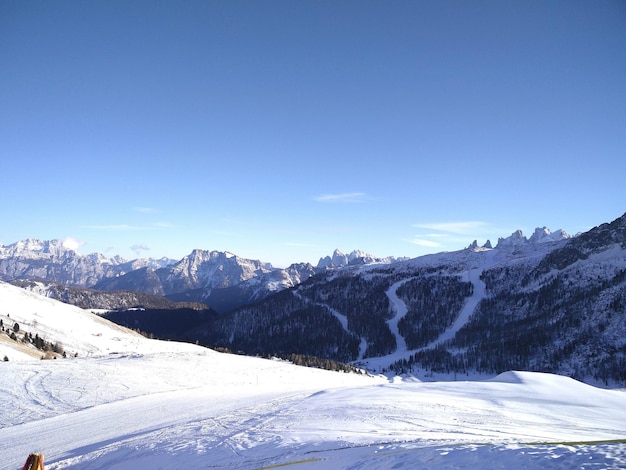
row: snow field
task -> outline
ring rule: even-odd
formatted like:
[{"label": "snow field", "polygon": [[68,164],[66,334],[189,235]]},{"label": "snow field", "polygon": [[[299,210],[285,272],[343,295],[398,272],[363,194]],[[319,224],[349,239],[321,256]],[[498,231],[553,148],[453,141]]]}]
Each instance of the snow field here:
[{"label": "snow field", "polygon": [[555,443],[622,440],[626,434],[626,393],[599,389],[566,378],[547,374],[511,372],[485,382],[388,382],[381,377],[369,377],[307,369],[282,362],[219,354],[198,348],[198,353],[184,352],[5,364],[0,392],[0,408],[14,411],[2,416],[0,432],[0,456],[17,469],[30,451],[44,452],[48,469],[85,468],[133,469],[143,465],[153,468],[259,468],[300,461],[303,468],[393,468],[398,464],[434,463],[430,468],[454,468],[487,459],[514,469],[534,464],[536,468],[567,468],[569,463],[587,461],[590,455],[608,469],[616,462],[626,464],[626,444],[621,443],[578,446]]},{"label": "snow field", "polygon": [[285,466],[307,469],[480,468],[534,469],[579,468],[626,468],[626,392],[596,388],[565,377],[530,372],[507,372],[487,381],[421,383],[416,379],[348,374],[298,367],[281,361],[222,354],[193,345],[145,339],[83,311],[0,283],[0,315],[47,335],[61,335],[66,349],[75,348],[79,357],[42,361],[15,350],[26,346],[8,340],[0,343],[11,361],[0,363],[0,468],[19,469],[30,452],[43,452],[48,470],[67,469],[249,469]]}]

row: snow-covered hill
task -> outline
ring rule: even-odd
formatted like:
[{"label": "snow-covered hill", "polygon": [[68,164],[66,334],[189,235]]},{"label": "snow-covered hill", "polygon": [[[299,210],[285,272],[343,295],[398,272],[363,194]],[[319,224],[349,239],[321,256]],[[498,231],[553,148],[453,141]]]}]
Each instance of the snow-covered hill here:
[{"label": "snow-covered hill", "polygon": [[[8,358],[10,362],[21,362],[40,358],[50,351],[36,348],[34,342],[24,340],[24,335],[40,338],[49,344],[59,346],[67,356],[74,357],[102,356],[114,352],[135,351],[138,347],[149,348],[156,344],[136,333],[99,317],[84,310],[5,283],[0,282],[0,316],[3,331],[0,335],[0,358]],[[9,337],[10,333],[16,334],[17,342]],[[51,357],[57,355],[47,354]]]},{"label": "snow-covered hill", "polygon": [[48,470],[64,469],[209,468],[234,469],[271,468],[284,465],[318,469],[465,468],[470,467],[524,469],[577,468],[592,465],[602,468],[623,468],[626,464],[626,391],[598,389],[567,378],[548,374],[508,372],[483,382],[441,382],[431,383],[309,369],[279,361],[222,354],[190,344],[150,340],[109,323],[88,312],[0,282],[0,313],[5,329],[12,330],[11,322],[19,323],[19,332],[27,330],[53,341],[62,339],[65,348],[79,354],[53,360],[40,360],[24,352],[32,347],[0,335],[0,353],[10,359],[0,363],[0,449],[2,468],[20,468],[30,451],[44,453]]},{"label": "snow-covered hill", "polygon": [[515,370],[528,370],[568,375],[591,384],[626,384],[626,345],[623,333],[626,314],[626,215],[572,238],[562,231],[551,233],[547,228],[537,229],[529,239],[520,230],[499,241],[495,249],[473,243],[465,250],[430,255],[404,261],[350,265],[321,272],[288,291],[207,321],[190,332],[188,337],[213,347],[224,347],[254,355],[300,353],[356,363],[375,372],[411,373],[421,377],[443,377],[453,374],[466,377]]}]

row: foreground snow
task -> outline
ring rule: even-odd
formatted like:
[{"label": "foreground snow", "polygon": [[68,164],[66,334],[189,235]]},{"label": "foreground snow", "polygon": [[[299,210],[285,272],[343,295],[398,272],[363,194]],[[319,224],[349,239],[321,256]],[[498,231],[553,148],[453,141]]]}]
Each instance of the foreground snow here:
[{"label": "foreground snow", "polygon": [[566,378],[538,373],[507,373],[486,382],[389,383],[378,377],[364,377],[302,368],[280,362],[220,354],[199,349],[175,352],[127,355],[112,354],[108,357],[2,364],[0,451],[5,468],[18,468],[30,451],[44,452],[48,469],[73,468],[87,469],[182,468],[259,468],[299,461],[303,468],[395,468],[399,465],[427,464],[430,469],[474,466],[512,468],[562,468],[596,464],[601,468],[626,466],[626,443],[602,443],[579,445],[557,443],[620,440],[626,436],[626,393],[599,389]]},{"label": "foreground snow", "polygon": [[269,468],[288,464],[297,468],[341,469],[442,468],[626,468],[626,392],[595,388],[562,376],[510,371],[489,381],[428,383],[308,369],[277,361],[221,354],[192,345],[143,339],[85,312],[35,296],[23,297],[21,292],[0,284],[0,314],[31,328],[36,317],[39,330],[64,333],[66,348],[76,348],[79,357],[44,361],[14,351],[7,341],[3,347],[12,360],[0,363],[0,468],[20,468],[29,452],[44,452],[47,469],[219,468],[224,469]]}]

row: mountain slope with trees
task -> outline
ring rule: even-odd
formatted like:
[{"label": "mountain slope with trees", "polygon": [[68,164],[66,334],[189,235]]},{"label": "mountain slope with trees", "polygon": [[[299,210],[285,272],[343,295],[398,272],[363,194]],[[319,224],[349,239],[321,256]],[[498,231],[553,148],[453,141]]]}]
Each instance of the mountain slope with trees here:
[{"label": "mountain slope with trees", "polygon": [[[560,373],[582,380],[626,384],[626,219],[625,215],[611,223],[604,224],[574,238],[534,236],[527,240],[520,232],[500,241],[495,249],[472,247],[458,252],[433,255],[393,264],[344,267],[316,275],[296,287],[247,307],[217,318],[189,332],[189,336],[211,346],[219,346],[254,354],[265,354],[284,351],[320,355],[338,360],[361,361],[382,356],[389,357],[385,368],[400,373],[497,373],[512,369]],[[478,273],[486,291],[465,323],[446,341],[435,341],[451,328],[475,288],[467,279],[469,271]],[[407,312],[398,322],[398,329],[408,347],[400,352],[390,324],[393,313],[386,290],[402,279],[395,294],[406,304]]]}]

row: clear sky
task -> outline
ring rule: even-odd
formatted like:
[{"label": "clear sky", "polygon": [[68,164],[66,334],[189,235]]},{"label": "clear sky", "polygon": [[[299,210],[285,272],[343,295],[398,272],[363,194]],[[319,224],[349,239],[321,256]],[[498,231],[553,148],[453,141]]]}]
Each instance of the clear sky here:
[{"label": "clear sky", "polygon": [[183,257],[195,248],[225,251],[282,266],[301,261],[316,262],[337,248],[347,253],[357,248],[379,256],[414,256],[463,248],[472,242],[508,236],[519,227],[529,236],[537,225],[576,233],[621,216],[626,210],[626,3],[622,1],[417,1],[271,1],[52,1],[0,0],[0,243],[7,245],[26,238],[75,240],[79,252],[134,257]]}]

